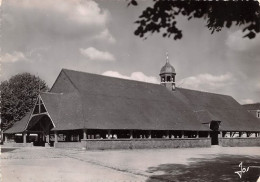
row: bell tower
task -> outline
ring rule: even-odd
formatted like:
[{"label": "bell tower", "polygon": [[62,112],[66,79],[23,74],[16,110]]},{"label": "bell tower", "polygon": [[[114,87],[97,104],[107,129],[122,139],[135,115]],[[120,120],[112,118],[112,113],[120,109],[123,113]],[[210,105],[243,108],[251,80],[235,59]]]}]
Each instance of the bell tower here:
[{"label": "bell tower", "polygon": [[172,91],[176,90],[175,89],[175,77],[176,73],[174,67],[169,63],[169,59],[168,52],[166,52],[166,64],[161,68],[160,72],[159,76],[160,75],[161,80],[160,84],[164,86],[168,89]]}]

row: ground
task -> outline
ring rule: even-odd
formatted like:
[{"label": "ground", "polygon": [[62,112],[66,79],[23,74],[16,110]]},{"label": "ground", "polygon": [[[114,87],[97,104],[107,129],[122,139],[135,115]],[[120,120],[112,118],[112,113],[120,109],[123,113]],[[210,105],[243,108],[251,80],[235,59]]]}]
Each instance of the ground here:
[{"label": "ground", "polygon": [[[3,182],[75,182],[92,181],[96,182],[109,181],[146,181],[144,182],[171,181],[175,182],[184,181],[197,181],[201,182],[220,181],[256,182],[260,175],[260,147],[222,147],[200,148],[174,149],[161,149],[125,150],[87,151],[79,149],[60,149],[39,147],[25,148],[6,148],[2,147],[1,162],[1,177]],[[241,170],[241,161],[244,169],[244,173],[240,173],[241,179],[236,172]]]}]

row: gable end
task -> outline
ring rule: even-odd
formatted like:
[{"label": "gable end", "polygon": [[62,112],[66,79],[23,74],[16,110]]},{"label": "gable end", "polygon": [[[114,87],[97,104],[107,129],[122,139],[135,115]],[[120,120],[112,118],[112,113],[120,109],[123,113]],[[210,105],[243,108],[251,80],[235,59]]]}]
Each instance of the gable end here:
[{"label": "gable end", "polygon": [[54,83],[51,89],[50,88],[50,92],[55,93],[67,93],[76,92],[77,90],[76,88],[68,77],[64,71],[65,70],[62,70]]}]

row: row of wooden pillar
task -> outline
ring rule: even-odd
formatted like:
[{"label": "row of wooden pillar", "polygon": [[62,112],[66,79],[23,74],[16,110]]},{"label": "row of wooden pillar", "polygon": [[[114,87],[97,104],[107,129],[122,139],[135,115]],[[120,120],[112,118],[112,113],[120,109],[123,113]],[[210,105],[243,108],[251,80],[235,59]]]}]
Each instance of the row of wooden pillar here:
[{"label": "row of wooden pillar", "polygon": [[[255,137],[259,137],[260,135],[260,133],[259,132],[245,132],[247,133],[247,137],[251,137],[249,136],[253,133],[255,134]],[[224,132],[220,131],[218,135],[220,135],[217,137],[221,138],[226,136],[224,135],[229,132]],[[87,139],[87,130],[83,130],[83,139]],[[108,139],[111,139],[111,130],[108,130]],[[133,130],[130,130],[130,139],[133,139]],[[151,135],[151,131],[152,130],[148,131],[148,139],[152,138]],[[170,138],[169,133],[169,131],[166,131],[166,138]],[[179,138],[184,138],[184,131],[181,132],[181,137]],[[239,132],[239,137],[241,137],[244,132]],[[196,138],[199,138],[199,133],[197,131],[196,135]],[[209,131],[207,137],[210,138],[210,133]],[[231,135],[235,133],[237,132],[230,132],[230,136]]]},{"label": "row of wooden pillar", "polygon": [[[87,138],[87,130],[83,130],[83,140],[86,140]],[[111,130],[107,130],[107,133],[108,139],[112,139]],[[150,129],[148,132],[148,139],[151,139],[152,138],[151,131]],[[133,130],[128,131],[130,132],[130,137],[128,138],[133,139]],[[170,138],[169,131],[166,131],[166,137],[164,138]],[[184,131],[181,131],[181,137],[179,138],[184,138]],[[196,138],[199,138],[199,132],[196,133]],[[208,132],[208,138],[210,138],[210,132]]]},{"label": "row of wooden pillar", "polygon": [[[27,137],[31,134],[29,133],[24,132],[23,134],[22,132],[23,142],[23,143],[27,143]],[[50,141],[50,135],[48,134],[47,133],[46,138],[46,142],[49,143]],[[45,140],[44,138],[43,136],[43,140]]]},{"label": "row of wooden pillar", "polygon": [[255,134],[255,137],[259,137],[260,136],[260,132],[226,132],[224,131],[225,132],[220,132],[220,137],[225,137],[227,133],[228,134],[229,133],[230,135],[228,136],[232,138],[236,133],[238,133],[238,136],[241,137],[242,137],[243,133],[246,133],[246,137],[249,137],[253,134]]},{"label": "row of wooden pillar", "polygon": [[[249,136],[253,133],[255,134],[255,137],[259,137],[260,135],[260,133],[259,132],[245,132],[247,133],[247,137],[251,137]],[[24,134],[23,132],[23,143],[27,143],[27,136],[30,134],[25,132]],[[54,142],[57,143],[58,141],[58,131],[54,131]],[[219,137],[220,138],[225,137],[225,136],[228,132],[221,132],[220,130],[218,138]],[[83,130],[83,140],[86,140],[87,138],[87,129]],[[107,130],[108,139],[112,139],[111,130]],[[48,133],[46,136],[46,143],[49,143],[50,141],[50,136]],[[133,130],[129,130],[130,134],[130,139],[133,139]],[[148,139],[150,139],[152,138],[151,131],[152,130],[148,131]],[[164,138],[170,138],[169,131],[166,131],[166,137]],[[184,138],[184,131],[182,131],[180,137],[180,138]],[[230,134],[230,136],[231,138],[233,134],[238,132],[229,132]],[[196,138],[199,138],[199,134],[200,133],[196,132]],[[239,132],[239,137],[241,137],[244,132]],[[207,137],[210,138],[210,133],[209,131]],[[6,136],[5,139],[7,139]]]},{"label": "row of wooden pillar", "polygon": [[[31,133],[24,132],[23,134],[22,132],[23,143],[27,143],[27,138],[30,134]],[[48,133],[46,136],[46,143],[49,143],[50,141],[50,136]],[[57,132],[53,132],[56,133],[55,137],[55,141],[58,141]],[[6,135],[5,137],[5,141],[6,143],[8,139]],[[44,136],[43,139],[44,141]]]}]

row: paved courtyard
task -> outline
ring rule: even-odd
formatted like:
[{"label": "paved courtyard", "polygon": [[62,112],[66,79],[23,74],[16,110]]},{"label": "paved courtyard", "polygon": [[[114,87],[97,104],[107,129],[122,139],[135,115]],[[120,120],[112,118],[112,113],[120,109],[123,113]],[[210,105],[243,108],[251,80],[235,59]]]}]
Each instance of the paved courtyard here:
[{"label": "paved courtyard", "polygon": [[[3,182],[74,182],[92,181],[96,182],[109,181],[144,181],[148,182],[163,181],[197,181],[201,182],[205,181],[252,181],[256,182],[260,175],[260,147],[230,147],[194,148],[184,149],[128,150],[94,151],[86,151],[78,149],[73,150],[37,147],[31,148],[2,148],[1,159],[1,177]],[[234,172],[241,171],[241,166],[239,166],[241,162],[246,171],[240,173],[241,177]]]}]

